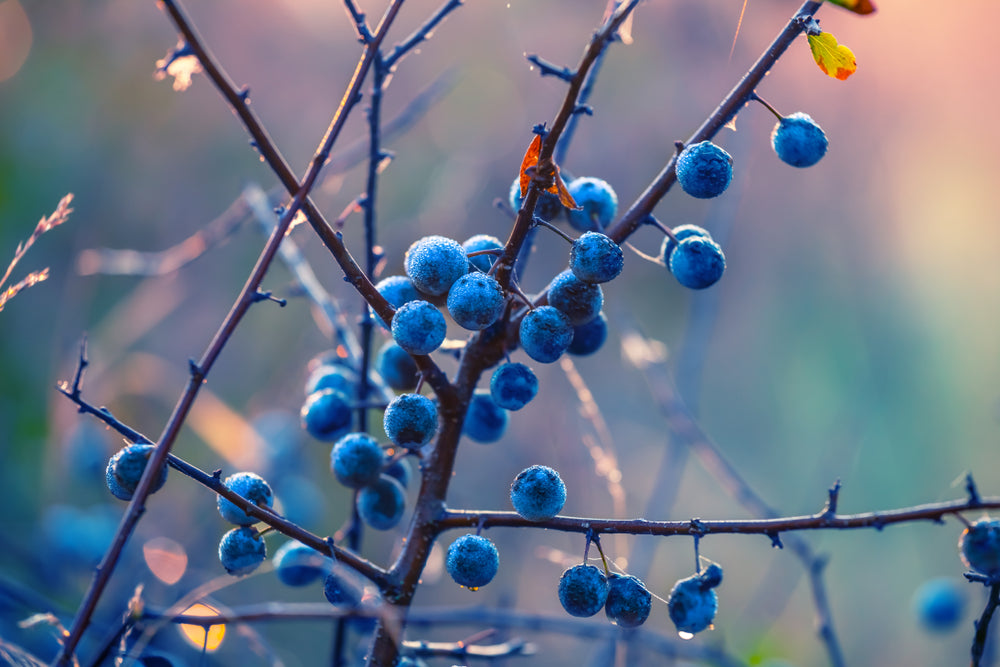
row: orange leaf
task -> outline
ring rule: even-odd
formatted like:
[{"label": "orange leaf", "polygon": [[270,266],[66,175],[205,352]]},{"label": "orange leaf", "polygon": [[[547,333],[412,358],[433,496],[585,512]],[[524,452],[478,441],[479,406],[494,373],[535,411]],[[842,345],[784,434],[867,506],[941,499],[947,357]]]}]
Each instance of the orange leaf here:
[{"label": "orange leaf", "polygon": [[540,153],[542,140],[541,135],[536,134],[525,154],[520,169],[520,176],[519,180],[520,186],[520,192],[522,199],[526,196],[529,185],[532,177],[527,172],[529,168],[537,166],[538,158]]},{"label": "orange leaf", "polygon": [[570,194],[566,185],[559,172],[558,166],[556,168],[556,176],[554,186],[548,190],[558,195],[560,200],[564,207],[573,210],[581,210],[582,206],[578,206],[571,194]]},{"label": "orange leaf", "polygon": [[876,8],[870,0],[829,0],[833,4],[838,5],[858,14],[863,15],[875,13]]},{"label": "orange leaf", "polygon": [[838,43],[836,39],[831,33],[822,32],[817,35],[808,34],[808,42],[814,58],[817,64],[824,73],[840,80],[845,80],[856,71],[857,65],[853,52],[846,46]]}]

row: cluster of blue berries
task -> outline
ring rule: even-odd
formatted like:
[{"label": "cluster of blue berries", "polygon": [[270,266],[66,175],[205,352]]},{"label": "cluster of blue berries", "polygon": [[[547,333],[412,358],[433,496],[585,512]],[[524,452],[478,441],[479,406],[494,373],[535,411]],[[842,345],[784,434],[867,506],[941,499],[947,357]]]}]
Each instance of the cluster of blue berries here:
[{"label": "cluster of blue berries", "polygon": [[558,594],[560,602],[566,612],[575,617],[589,617],[595,615],[603,608],[608,619],[617,625],[624,627],[638,627],[646,621],[651,611],[652,596],[641,580],[633,576],[614,573],[607,574],[597,567],[592,565],[583,564],[568,568],[561,575],[558,587]]},{"label": "cluster of blue berries", "polygon": [[[217,499],[217,507],[222,518],[238,527],[224,534],[219,546],[219,557],[223,566],[229,574],[240,576],[254,571],[266,558],[266,548],[262,536],[254,527],[257,519],[243,511],[232,502],[220,495]],[[240,472],[227,477],[223,482],[224,486],[256,506],[269,508],[273,506],[274,495],[268,483],[259,475],[249,472]]]}]

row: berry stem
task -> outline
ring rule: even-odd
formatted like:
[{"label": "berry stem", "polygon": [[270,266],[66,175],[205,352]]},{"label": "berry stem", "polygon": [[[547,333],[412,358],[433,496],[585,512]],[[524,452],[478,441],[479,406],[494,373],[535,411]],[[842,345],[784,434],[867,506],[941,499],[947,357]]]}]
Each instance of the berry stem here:
[{"label": "berry stem", "polygon": [[549,222],[536,217],[534,220],[534,226],[543,226],[554,232],[572,245],[575,243],[575,239],[554,225]]},{"label": "berry stem", "polygon": [[780,121],[784,119],[784,116],[779,112],[770,104],[761,97],[755,92],[750,94],[750,99],[759,103],[771,112]]},{"label": "berry stem", "polygon": [[598,550],[601,559],[606,577],[610,576],[610,570],[607,559],[604,552],[601,544],[599,535],[595,535],[593,538],[593,541]]}]

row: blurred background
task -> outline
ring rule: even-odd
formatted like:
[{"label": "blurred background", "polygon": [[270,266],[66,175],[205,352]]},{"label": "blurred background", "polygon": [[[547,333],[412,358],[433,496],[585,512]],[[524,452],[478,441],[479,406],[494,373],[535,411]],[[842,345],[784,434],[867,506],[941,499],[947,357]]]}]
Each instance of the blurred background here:
[{"label": "blurred background", "polygon": [[[702,224],[723,244],[729,266],[720,284],[699,294],[681,288],[664,268],[627,250],[625,273],[604,289],[611,334],[603,351],[573,364],[533,365],[543,387],[537,400],[512,416],[506,436],[495,445],[463,444],[449,501],[450,506],[507,510],[510,479],[530,463],[558,468],[570,489],[565,514],[677,519],[751,516],[669,430],[653,389],[671,375],[707,435],[765,501],[785,515],[819,511],[834,480],[842,480],[841,512],[864,512],[964,497],[964,472],[972,471],[984,495],[1000,495],[998,356],[1000,126],[991,121],[998,89],[995,58],[986,57],[1000,9],[989,0],[971,0],[960,7],[883,1],[871,18],[824,6],[820,24],[855,51],[859,71],[845,83],[823,75],[800,37],[757,91],[781,112],[806,111],[824,128],[831,146],[821,163],[804,171],[783,165],[769,148],[774,116],[756,104],[715,139],[735,157],[735,182],[719,199],[702,201],[672,190],[655,212],[666,225]],[[82,336],[90,342],[84,396],[155,440],[187,380],[187,359],[199,357],[235,298],[265,240],[251,219],[188,264],[160,276],[101,275],[85,251],[104,248],[159,252],[181,243],[224,213],[249,185],[276,186],[236,119],[202,74],[182,93],[152,74],[177,40],[170,23],[153,2],[0,0],[0,264],[66,193],[75,194],[70,221],[42,237],[15,269],[10,282],[48,266],[50,279],[16,296],[0,314],[0,476],[7,509],[0,535],[0,636],[50,660],[56,643],[45,625],[19,629],[18,620],[49,610],[68,623],[125,507],[103,485],[104,466],[123,442],[60,396],[55,383],[72,378]],[[566,86],[528,66],[526,53],[572,68],[605,9],[603,0],[468,2],[400,64],[384,96],[385,119],[412,113],[412,101],[449,71],[450,88],[409,129],[385,142],[395,156],[381,176],[378,206],[384,276],[400,272],[408,244],[426,234],[507,236],[512,219],[493,202],[506,197],[535,123],[552,121]],[[610,181],[626,209],[779,31],[798,3],[750,1],[734,46],[741,2],[658,0],[639,7],[630,46],[612,46],[563,168]],[[327,326],[295,291],[289,270],[276,264],[263,285],[290,303],[256,305],[220,358],[174,453],[209,471],[252,470],[268,476],[286,513],[320,535],[333,534],[348,514],[350,495],[327,474],[329,449],[296,427],[309,360],[335,346]],[[360,47],[339,2],[216,0],[187,3],[193,20],[234,81],[250,86],[252,105],[291,164],[302,174],[357,62]],[[833,618],[848,664],[966,664],[973,626],[985,600],[982,586],[963,585],[965,608],[953,632],[929,632],[912,610],[915,591],[933,577],[962,581],[956,544],[960,523],[804,535],[816,551],[829,557],[826,578]],[[226,525],[214,510],[214,494],[175,473],[153,498],[81,650],[86,662],[115,629],[138,583],[149,607],[164,608],[209,581],[221,585],[212,598],[229,607],[267,601],[324,601],[320,588],[287,589],[267,569],[246,579],[226,578],[215,552]],[[791,550],[773,550],[765,537],[703,539],[700,553],[726,568],[716,627],[684,645],[715,647],[750,665],[826,665],[807,576]],[[565,618],[555,593],[559,573],[582,556],[583,539],[564,534],[496,529],[502,569],[494,583],[475,593],[456,587],[432,557],[417,606],[498,605]],[[265,623],[236,630],[204,664],[327,664],[331,622]],[[661,598],[694,566],[691,539],[627,538],[604,544],[622,568],[646,559],[645,583]],[[550,632],[511,631],[538,644],[539,655],[506,664],[608,664],[606,644]],[[352,322],[363,305],[305,224],[291,235]],[[364,165],[329,173],[313,197],[332,220],[364,189]],[[522,283],[536,292],[566,263],[566,243],[544,232]],[[389,40],[398,43],[439,6],[437,0],[409,0]],[[362,552],[376,562],[389,563],[400,533],[367,531]],[[199,655],[168,627],[153,644],[186,665]],[[582,412],[573,370],[590,389],[611,437],[602,434]],[[409,638],[457,641],[483,627],[413,628]],[[366,138],[363,105],[355,110],[335,154]],[[657,602],[645,629],[675,639],[665,605]],[[663,235],[644,228],[631,241],[643,253],[656,256]],[[363,255],[360,215],[353,215],[343,231],[354,256]],[[665,664],[639,647],[627,664]],[[374,23],[386,3],[362,3]],[[284,540],[269,536],[269,553]]]}]

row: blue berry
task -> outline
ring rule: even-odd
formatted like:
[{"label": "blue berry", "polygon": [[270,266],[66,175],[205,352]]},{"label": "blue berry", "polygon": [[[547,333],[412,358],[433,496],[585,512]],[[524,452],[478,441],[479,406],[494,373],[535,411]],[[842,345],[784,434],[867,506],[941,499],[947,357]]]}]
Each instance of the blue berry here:
[{"label": "blue berry", "polygon": [[[462,247],[466,251],[467,255],[474,252],[486,250],[495,250],[502,251],[504,247],[503,243],[495,237],[484,234],[478,234],[468,239],[462,243]],[[470,264],[477,270],[485,273],[489,271],[499,255],[489,254],[485,254],[469,257]]]},{"label": "blue berry", "polygon": [[969,568],[989,577],[995,577],[1000,576],[1000,520],[984,518],[963,531],[958,544],[962,561]]},{"label": "blue berry", "polygon": [[[267,482],[257,474],[249,472],[240,472],[229,476],[222,482],[228,489],[244,498],[254,505],[270,508],[273,504],[273,493]],[[251,526],[259,520],[247,514],[232,502],[220,495],[217,499],[218,511],[226,521],[241,526]]]},{"label": "blue berry", "polygon": [[437,407],[432,400],[424,396],[410,393],[397,396],[389,405],[384,413],[383,426],[388,437],[396,446],[408,449],[418,449],[430,442],[436,432],[438,424]]},{"label": "blue berry", "polygon": [[307,396],[323,389],[333,389],[349,396],[354,396],[357,379],[356,373],[351,369],[341,364],[324,363],[319,365],[310,374],[305,385],[305,395]]},{"label": "blue berry", "polygon": [[726,190],[732,179],[732,158],[726,151],[709,141],[688,145],[681,153],[676,162],[676,177],[683,190],[688,194],[697,198],[712,198],[721,194]]},{"label": "blue berry", "polygon": [[573,335],[573,328],[568,317],[552,306],[542,306],[532,310],[523,317],[519,329],[519,341],[526,354],[533,359],[542,363],[551,363],[557,360],[571,343]]},{"label": "blue berry", "polygon": [[965,610],[965,590],[961,583],[951,578],[943,577],[930,580],[921,585],[913,596],[913,608],[919,620],[924,627],[930,630],[944,632],[954,629],[962,620]]},{"label": "blue berry", "polygon": [[698,236],[710,239],[712,238],[709,232],[703,228],[699,226],[691,224],[686,224],[675,227],[671,230],[678,241],[674,241],[670,236],[664,236],[661,246],[660,255],[661,262],[669,269],[669,264],[670,256],[679,242],[686,238],[694,236]]},{"label": "blue berry", "polygon": [[328,570],[331,564],[331,560],[314,549],[295,540],[289,540],[279,548],[272,559],[277,576],[283,584],[295,587],[305,586],[316,580]]},{"label": "blue berry", "polygon": [[[394,275],[384,278],[374,285],[376,289],[396,310],[409,301],[421,300],[421,296],[409,278],[405,276]],[[390,327],[370,308],[371,316],[386,330]]]},{"label": "blue berry", "polygon": [[616,624],[623,627],[636,627],[642,625],[648,617],[651,610],[651,604],[652,596],[641,580],[633,576],[623,575],[612,573],[609,577],[609,591],[605,607],[606,616]]},{"label": "blue berry", "polygon": [[[137,487],[149,459],[155,447],[150,444],[134,444],[124,447],[111,457],[106,468],[106,484],[113,495],[122,500],[130,500]],[[157,491],[164,485],[167,475],[167,465],[164,464],[158,476],[154,479],[150,489],[151,493]]]},{"label": "blue berry", "polygon": [[222,564],[228,573],[236,576],[248,574],[253,571],[262,563],[266,556],[266,549],[264,541],[254,528],[243,526],[231,530],[224,534],[219,545],[219,557]]},{"label": "blue berry", "polygon": [[359,515],[368,525],[377,530],[389,530],[396,526],[402,518],[405,507],[405,494],[402,485],[395,479],[383,474],[375,483],[362,489],[357,496],[357,507]]},{"label": "blue berry", "polygon": [[347,434],[338,440],[331,451],[331,469],[338,481],[345,486],[353,488],[360,488],[374,483],[379,477],[385,456],[383,450],[376,440],[366,433],[357,432]]},{"label": "blue berry", "polygon": [[345,433],[351,424],[351,403],[349,398],[341,392],[330,389],[324,389],[308,396],[300,411],[303,427],[315,438],[322,441],[331,441],[335,440]]},{"label": "blue berry", "polygon": [[[542,192],[537,200],[535,209],[534,216],[548,222],[552,221],[562,212],[564,208],[558,196],[552,193],[546,192]],[[523,202],[520,191],[520,178],[516,177],[511,186],[509,193],[509,202],[512,209],[517,213],[520,209]]]},{"label": "blue berry", "polygon": [[718,599],[715,590],[704,582],[700,575],[694,575],[676,582],[668,597],[668,608],[670,617],[679,632],[695,634],[704,630],[711,626],[718,609]]},{"label": "blue berry", "polygon": [[534,465],[518,473],[511,486],[510,498],[515,511],[524,518],[533,521],[545,520],[556,516],[562,509],[566,500],[566,488],[557,471],[549,467],[541,465]]},{"label": "blue berry", "polygon": [[606,603],[609,591],[609,585],[604,573],[597,567],[590,565],[577,565],[564,571],[560,579],[558,591],[560,601],[566,612],[575,617],[587,617],[595,615]]},{"label": "blue berry", "polygon": [[704,289],[716,283],[722,276],[726,266],[725,257],[721,248],[717,243],[705,237],[693,236],[681,241],[671,254],[669,268],[680,284],[691,289]]},{"label": "blue berry", "polygon": [[464,249],[457,241],[441,236],[429,236],[420,239],[412,244],[406,253],[404,261],[405,272],[417,289],[432,295],[444,295],[454,282],[468,271],[469,261]]},{"label": "blue berry", "polygon": [[490,583],[497,573],[499,564],[497,547],[487,538],[476,535],[468,534],[460,537],[451,544],[447,551],[446,568],[449,574],[457,584],[472,589],[476,589]]},{"label": "blue berry", "polygon": [[623,253],[620,246],[603,233],[587,231],[572,244],[569,266],[574,275],[580,280],[589,283],[603,283],[612,280],[621,273],[624,263]]},{"label": "blue berry", "polygon": [[471,439],[477,442],[486,444],[498,441],[504,434],[508,421],[508,413],[494,402],[490,392],[485,390],[477,390],[471,398],[463,426],[463,433]]},{"label": "blue berry", "polygon": [[617,213],[618,201],[616,194],[612,187],[604,180],[591,177],[580,177],[571,181],[567,189],[581,210],[567,210],[569,222],[577,230],[584,231],[602,229],[611,223]]},{"label": "blue berry", "polygon": [[448,294],[447,305],[449,313],[456,323],[463,328],[476,331],[484,329],[496,322],[504,312],[505,302],[503,291],[496,279],[479,272],[472,272],[461,277],[452,286]]},{"label": "blue berry", "polygon": [[412,356],[393,341],[387,341],[380,349],[377,356],[375,365],[377,371],[387,385],[395,391],[410,391],[416,387],[419,376],[419,370]]},{"label": "blue berry", "polygon": [[397,480],[404,488],[408,488],[410,480],[413,474],[411,465],[406,458],[397,458],[386,466],[383,473]]},{"label": "blue berry", "polygon": [[781,160],[794,167],[804,168],[816,164],[826,153],[828,146],[828,141],[824,132],[808,114],[797,112],[779,120],[772,131],[771,140],[773,149]]},{"label": "blue berry", "polygon": [[491,377],[490,388],[490,393],[495,404],[502,408],[515,411],[521,409],[536,396],[538,389],[538,381],[533,371],[527,365],[516,363],[506,363],[498,367]]},{"label": "blue berry", "polygon": [[721,566],[715,563],[709,563],[697,576],[703,586],[709,588],[714,588],[719,586],[723,579],[723,570]]},{"label": "blue berry", "polygon": [[606,340],[608,330],[606,317],[602,311],[598,316],[584,324],[574,327],[573,339],[567,350],[569,354],[577,356],[586,356],[594,353],[601,348]]},{"label": "blue berry", "polygon": [[603,305],[603,293],[600,285],[581,281],[571,270],[565,270],[556,276],[548,287],[548,300],[549,304],[565,314],[569,318],[571,326],[576,326],[586,323],[597,316]]},{"label": "blue berry", "polygon": [[391,329],[393,338],[398,345],[411,354],[420,355],[429,354],[438,348],[445,339],[447,325],[443,315],[434,305],[426,301],[419,300],[409,302],[397,309],[393,318]]},{"label": "blue berry", "polygon": [[354,607],[358,606],[360,602],[358,592],[354,587],[347,583],[335,572],[331,572],[324,578],[324,594],[326,598],[332,605]]}]

